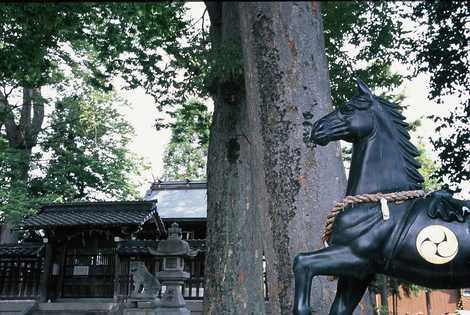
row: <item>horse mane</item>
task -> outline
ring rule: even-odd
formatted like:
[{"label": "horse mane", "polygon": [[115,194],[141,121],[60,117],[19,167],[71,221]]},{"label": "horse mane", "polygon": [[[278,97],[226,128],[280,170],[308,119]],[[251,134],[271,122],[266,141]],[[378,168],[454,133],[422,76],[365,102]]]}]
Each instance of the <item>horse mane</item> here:
[{"label": "horse mane", "polygon": [[410,141],[410,136],[408,130],[409,124],[405,122],[405,117],[399,112],[400,106],[384,99],[380,97],[374,96],[377,101],[382,105],[382,107],[389,116],[396,128],[395,131],[396,131],[399,148],[403,158],[407,177],[415,186],[415,188],[422,188],[424,179],[418,170],[422,165],[415,158],[420,155],[418,150]]}]

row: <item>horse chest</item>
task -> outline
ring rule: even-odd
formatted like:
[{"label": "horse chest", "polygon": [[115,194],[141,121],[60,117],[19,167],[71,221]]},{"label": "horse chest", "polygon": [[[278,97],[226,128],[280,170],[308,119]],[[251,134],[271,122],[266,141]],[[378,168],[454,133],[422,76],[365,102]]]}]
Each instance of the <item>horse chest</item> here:
[{"label": "horse chest", "polygon": [[355,248],[356,251],[367,252],[378,250],[388,232],[393,228],[394,222],[393,218],[387,221],[384,221],[380,207],[376,205],[357,205],[354,207],[349,207],[338,215],[335,220],[331,241],[332,244],[339,245],[347,245]]}]

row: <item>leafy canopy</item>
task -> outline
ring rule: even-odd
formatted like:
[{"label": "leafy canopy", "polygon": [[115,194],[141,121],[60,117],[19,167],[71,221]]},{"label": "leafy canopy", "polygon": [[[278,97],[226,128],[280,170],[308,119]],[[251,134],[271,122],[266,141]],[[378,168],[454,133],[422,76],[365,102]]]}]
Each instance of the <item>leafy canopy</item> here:
[{"label": "leafy canopy", "polygon": [[172,138],[164,153],[164,177],[171,179],[200,179],[206,177],[206,169],[209,138],[209,131],[211,119],[210,115],[205,104],[195,99],[190,99],[185,105],[176,110],[174,114],[175,120],[171,123],[172,133]]},{"label": "leafy canopy", "polygon": [[62,81],[65,73],[72,73],[86,79],[88,83],[100,88],[109,90],[112,86],[112,79],[119,74],[128,88],[143,87],[151,94],[157,97],[167,95],[170,89],[177,87],[173,54],[179,51],[180,44],[178,40],[186,34],[186,23],[183,17],[185,10],[181,2],[164,3],[56,3],[2,4],[0,15],[0,50],[2,57],[0,64],[0,81],[12,86],[38,87]]}]

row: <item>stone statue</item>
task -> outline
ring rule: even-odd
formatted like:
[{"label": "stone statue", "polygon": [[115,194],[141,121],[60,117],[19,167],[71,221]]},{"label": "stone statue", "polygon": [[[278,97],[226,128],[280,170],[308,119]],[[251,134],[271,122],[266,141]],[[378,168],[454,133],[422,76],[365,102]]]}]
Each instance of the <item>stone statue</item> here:
[{"label": "stone statue", "polygon": [[133,289],[130,294],[130,297],[136,299],[152,299],[156,298],[159,292],[161,285],[157,278],[150,273],[147,269],[143,261],[130,261],[130,274],[132,275],[133,283]]},{"label": "stone statue", "polygon": [[470,202],[456,199],[446,192],[427,194],[422,190],[423,178],[418,171],[420,165],[415,159],[418,155],[418,149],[409,141],[408,126],[397,105],[374,95],[362,81],[358,80],[359,94],[343,106],[314,123],[311,140],[320,146],[339,139],[353,143],[352,159],[345,198],[334,207],[328,219],[323,239],[327,247],[316,251],[297,255],[294,261],[295,287],[294,315],[310,315],[310,293],[313,276],[329,275],[338,277],[337,293],[329,315],[351,315],[362,297],[371,279],[378,273],[400,278],[430,288],[461,288],[470,286],[470,241],[468,212],[470,207]]}]

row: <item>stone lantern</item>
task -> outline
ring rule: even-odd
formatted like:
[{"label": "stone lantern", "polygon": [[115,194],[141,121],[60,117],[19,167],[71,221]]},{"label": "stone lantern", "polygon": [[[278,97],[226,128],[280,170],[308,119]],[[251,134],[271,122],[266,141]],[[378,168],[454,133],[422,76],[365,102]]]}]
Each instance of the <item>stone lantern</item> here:
[{"label": "stone lantern", "polygon": [[158,246],[156,251],[149,247],[149,252],[153,255],[158,256],[163,258],[163,270],[155,274],[163,286],[167,286],[159,305],[157,309],[157,313],[163,315],[189,315],[190,311],[186,308],[186,304],[182,294],[182,286],[185,280],[190,277],[189,273],[184,271],[184,258],[197,256],[198,250],[191,250],[188,243],[182,239],[182,230],[177,223],[173,223],[168,230],[168,239],[159,241]]}]

